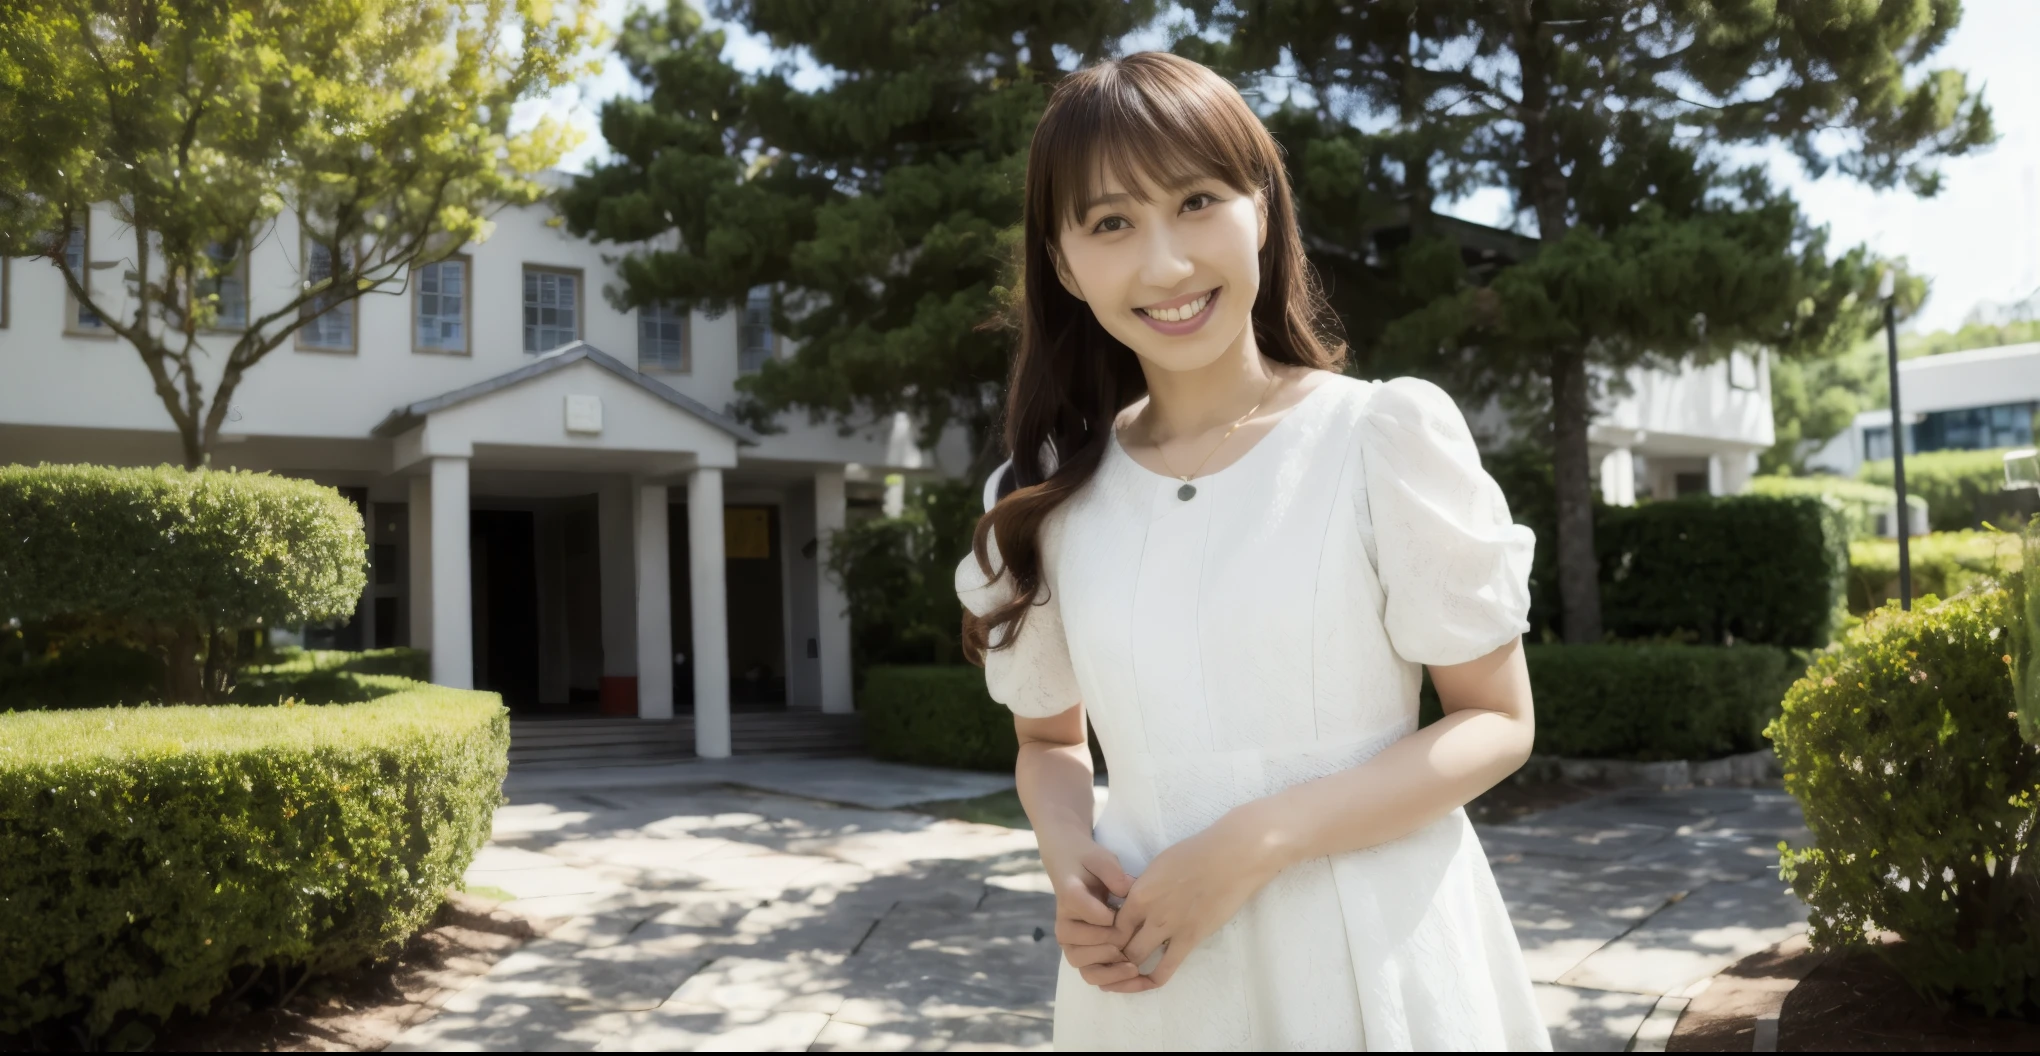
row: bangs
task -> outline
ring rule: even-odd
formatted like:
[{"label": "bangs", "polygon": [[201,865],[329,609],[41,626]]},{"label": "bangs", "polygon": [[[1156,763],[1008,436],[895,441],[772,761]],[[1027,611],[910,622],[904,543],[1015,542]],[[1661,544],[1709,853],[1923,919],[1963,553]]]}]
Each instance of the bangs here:
[{"label": "bangs", "polygon": [[1079,224],[1112,179],[1145,205],[1159,193],[1173,192],[1205,178],[1221,181],[1244,195],[1264,189],[1272,171],[1269,140],[1263,126],[1230,84],[1200,68],[1189,72],[1173,67],[1099,67],[1067,81],[1041,131],[1046,134],[1037,148],[1046,163],[1047,218],[1058,228]]}]

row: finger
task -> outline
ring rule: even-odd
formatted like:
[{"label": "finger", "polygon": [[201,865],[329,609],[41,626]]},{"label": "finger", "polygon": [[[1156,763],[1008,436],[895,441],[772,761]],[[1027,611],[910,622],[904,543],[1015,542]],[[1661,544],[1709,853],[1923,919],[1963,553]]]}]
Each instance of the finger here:
[{"label": "finger", "polygon": [[1126,873],[1116,855],[1098,846],[1084,856],[1080,863],[1102,882],[1111,893],[1124,898],[1130,891],[1134,878]]},{"label": "finger", "polygon": [[1155,989],[1159,984],[1147,976],[1136,975],[1127,980],[1100,986],[1101,990],[1112,993],[1137,993],[1149,990]]},{"label": "finger", "polygon": [[1123,948],[1146,922],[1148,911],[1145,905],[1137,901],[1129,900],[1118,909],[1112,925],[1113,937],[1110,941]]},{"label": "finger", "polygon": [[1094,965],[1113,964],[1123,963],[1136,968],[1134,974],[1138,974],[1137,967],[1126,961],[1123,953],[1117,946],[1103,945],[1064,945],[1062,948],[1071,965],[1080,969]]},{"label": "finger", "polygon": [[1159,964],[1147,976],[1157,986],[1166,984],[1195,945],[1194,941],[1185,937],[1171,940]]},{"label": "finger", "polygon": [[1122,948],[1126,959],[1136,965],[1146,965],[1153,953],[1169,940],[1168,929],[1158,923],[1147,923],[1138,929]]},{"label": "finger", "polygon": [[1072,920],[1102,927],[1111,927],[1115,921],[1115,912],[1097,895],[1081,884],[1060,886],[1056,893],[1058,918],[1065,920]]},{"label": "finger", "polygon": [[1080,975],[1086,983],[1102,987],[1142,980],[1135,966],[1127,962],[1122,961],[1116,964],[1094,965],[1080,969]]},{"label": "finger", "polygon": [[1055,935],[1058,942],[1064,945],[1110,945],[1117,949],[1120,936],[1115,929],[1066,918],[1056,920]]}]

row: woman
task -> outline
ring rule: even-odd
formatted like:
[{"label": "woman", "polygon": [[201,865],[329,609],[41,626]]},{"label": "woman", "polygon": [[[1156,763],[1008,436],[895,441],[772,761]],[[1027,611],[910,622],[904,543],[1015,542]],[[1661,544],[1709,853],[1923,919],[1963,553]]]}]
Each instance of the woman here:
[{"label": "woman", "polygon": [[[985,666],[990,694],[1016,712],[1018,787],[1057,898],[1056,936],[1063,950],[1054,1032],[1059,1049],[1548,1049],[1510,921],[1462,805],[1520,766],[1532,745],[1531,698],[1522,654],[1532,533],[1512,524],[1456,406],[1435,386],[1409,378],[1374,384],[1340,374],[1345,348],[1318,332],[1330,320],[1309,279],[1278,148],[1234,88],[1205,68],[1169,54],[1143,53],[1075,73],[1059,87],[1033,139],[1027,173],[1021,338],[1007,405],[1005,442],[1014,456],[993,475],[971,553],[956,569],[968,652]],[[1108,762],[1112,795],[1095,824],[1087,719]],[[1429,668],[1447,716],[1418,731],[1419,664]]]}]

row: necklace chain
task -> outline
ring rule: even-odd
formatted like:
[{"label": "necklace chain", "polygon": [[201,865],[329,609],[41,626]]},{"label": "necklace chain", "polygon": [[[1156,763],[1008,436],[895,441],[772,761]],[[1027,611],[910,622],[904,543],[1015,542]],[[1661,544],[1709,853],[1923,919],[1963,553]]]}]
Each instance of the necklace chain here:
[{"label": "necklace chain", "polygon": [[1261,399],[1235,422],[1207,454],[1188,475],[1176,474],[1159,444],[1155,448],[1157,455],[1169,471],[1169,475],[1188,483],[1196,474],[1223,445],[1244,421],[1251,417],[1265,401],[1279,380],[1279,376],[1271,376],[1271,381],[1263,393]]}]

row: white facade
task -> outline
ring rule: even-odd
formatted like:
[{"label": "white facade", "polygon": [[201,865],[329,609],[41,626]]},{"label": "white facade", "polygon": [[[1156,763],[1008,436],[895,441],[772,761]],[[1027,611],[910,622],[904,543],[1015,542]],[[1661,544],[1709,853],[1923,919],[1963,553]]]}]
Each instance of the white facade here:
[{"label": "white facade", "polygon": [[[654,345],[640,370],[640,314],[615,311],[602,295],[617,248],[579,240],[550,223],[549,207],[504,210],[488,240],[465,248],[458,275],[438,275],[435,292],[415,277],[356,301],[351,326],[324,325],[327,348],[289,341],[246,374],[213,457],[217,466],[276,471],[340,487],[364,507],[372,553],[371,587],[339,644],[430,648],[435,682],[496,688],[518,709],[668,716],[677,706],[694,708],[702,755],[727,754],[730,701],[850,711],[849,625],[841,593],[820,572],[828,530],[844,525],[850,504],[879,504],[889,475],[958,471],[967,456],[961,434],[946,436],[939,453],[915,448],[904,415],[873,421],[848,436],[793,412],[777,434],[758,436],[726,416],[738,379],[743,312],[689,318],[683,363],[672,344]],[[138,354],[123,341],[79,323],[58,271],[47,260],[7,260],[0,295],[0,462],[181,463],[177,437]],[[256,242],[244,280],[253,317],[288,301],[304,271],[298,233],[287,216]],[[88,273],[102,307],[122,313],[133,235],[96,209],[86,236],[89,261],[115,265]],[[527,275],[540,276],[555,309],[539,337],[576,340],[548,355],[526,351]],[[214,370],[233,340],[224,333],[207,342]],[[458,279],[460,297],[423,308]],[[436,324],[437,346],[420,339],[421,321]]]},{"label": "white facade", "polygon": [[[1633,505],[1641,498],[1666,499],[1688,494],[1734,495],[1744,491],[1755,472],[1758,456],[1775,442],[1768,354],[1758,351],[1736,354],[1720,362],[1673,371],[1635,369],[1625,373],[1620,389],[1604,380],[1599,387],[1603,393],[1589,427],[1589,447],[1603,501],[1615,505]],[[1498,404],[1470,413],[1470,423],[1485,447],[1506,445],[1512,431]]]},{"label": "white facade", "polygon": [[[2040,412],[2040,343],[2027,343],[1902,360],[1899,365],[1900,405],[1909,427],[1908,453],[1935,450],[2031,446],[2035,439],[2033,417]],[[1860,413],[1848,428],[1807,457],[1811,468],[1852,476],[1865,461],[1890,457],[1891,413],[1888,407]]]}]

